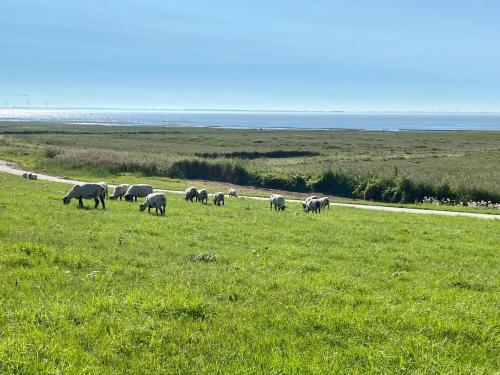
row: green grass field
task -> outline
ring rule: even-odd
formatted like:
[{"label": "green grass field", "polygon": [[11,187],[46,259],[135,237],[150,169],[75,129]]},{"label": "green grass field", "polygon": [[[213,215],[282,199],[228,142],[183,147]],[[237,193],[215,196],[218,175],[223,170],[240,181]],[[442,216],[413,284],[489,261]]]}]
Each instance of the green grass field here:
[{"label": "green grass field", "polygon": [[302,213],[298,205],[290,205],[284,213],[270,211],[266,202],[228,198],[225,208],[186,202],[178,195],[169,195],[166,217],[138,212],[138,203],[108,202],[107,209],[77,209],[77,201],[63,207],[61,199],[69,186],[0,175],[0,373],[136,374],[168,373],[191,374],[408,373],[491,374],[499,372],[499,260],[500,226],[499,221],[373,212],[337,207],[318,215]]}]

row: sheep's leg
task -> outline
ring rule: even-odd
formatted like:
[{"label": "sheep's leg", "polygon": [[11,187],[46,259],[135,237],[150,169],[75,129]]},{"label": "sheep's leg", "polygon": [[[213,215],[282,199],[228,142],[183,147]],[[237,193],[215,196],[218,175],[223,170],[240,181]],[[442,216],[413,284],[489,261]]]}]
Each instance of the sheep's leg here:
[{"label": "sheep's leg", "polygon": [[222,203],[224,207],[224,199],[222,202]]},{"label": "sheep's leg", "polygon": [[82,208],[83,206],[83,204],[82,197],[77,198],[79,199],[79,207]]},{"label": "sheep's leg", "polygon": [[94,197],[95,204],[94,208],[97,208],[99,204],[99,199],[96,197]]},{"label": "sheep's leg", "polygon": [[158,215],[158,208],[156,207],[155,208],[157,217]]},{"label": "sheep's leg", "polygon": [[105,202],[104,197],[101,196],[100,199],[102,206],[103,209],[105,209]]},{"label": "sheep's leg", "polygon": [[151,207],[149,205],[148,209],[148,213],[150,213],[150,209]]}]

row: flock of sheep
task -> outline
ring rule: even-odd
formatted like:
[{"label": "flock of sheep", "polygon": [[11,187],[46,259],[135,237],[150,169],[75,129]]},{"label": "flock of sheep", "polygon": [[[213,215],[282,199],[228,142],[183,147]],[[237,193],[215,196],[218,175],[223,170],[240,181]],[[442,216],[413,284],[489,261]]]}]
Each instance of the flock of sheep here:
[{"label": "flock of sheep", "polygon": [[31,173],[23,173],[22,177],[30,180],[37,180],[38,178],[39,177],[35,174]]},{"label": "flock of sheep", "polygon": [[[108,198],[115,200],[124,198],[127,201],[137,201],[137,198],[145,198],[145,201],[139,205],[139,209],[142,213],[147,208],[149,213],[152,207],[156,210],[156,214],[165,215],[167,202],[167,196],[160,192],[154,193],[152,185],[148,184],[122,184],[115,187],[113,194]],[[105,200],[108,195],[108,185],[104,182],[96,183],[85,183],[74,185],[70,191],[63,197],[63,204],[69,204],[72,199],[79,199],[79,207],[83,207],[83,199],[94,199],[96,209],[101,204],[103,209],[105,209]],[[303,205],[304,211],[309,212],[320,213],[322,209],[329,206],[329,199],[326,197],[320,198],[312,196],[307,198]],[[198,189],[195,187],[190,187],[185,190],[185,195],[184,199],[191,202],[195,201],[208,204],[208,191],[205,189]],[[270,203],[270,208],[279,211],[285,210],[286,206],[285,198],[278,194],[272,194],[269,199]],[[224,199],[225,197],[223,192],[218,192],[213,195],[214,205],[224,205]],[[229,197],[237,197],[236,189],[231,189],[227,192]]]}]

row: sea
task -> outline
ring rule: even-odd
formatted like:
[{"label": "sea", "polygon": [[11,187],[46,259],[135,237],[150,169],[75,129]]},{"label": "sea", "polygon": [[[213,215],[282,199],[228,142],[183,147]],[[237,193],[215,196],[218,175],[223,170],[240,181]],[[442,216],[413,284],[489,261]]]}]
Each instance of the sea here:
[{"label": "sea", "polygon": [[6,108],[0,110],[0,122],[15,121],[78,124],[90,124],[116,126],[168,126],[209,127],[255,129],[350,129],[366,131],[449,131],[453,130],[472,131],[500,131],[500,112],[477,113],[425,112],[312,112],[217,110],[191,110],[83,109],[42,109]]}]

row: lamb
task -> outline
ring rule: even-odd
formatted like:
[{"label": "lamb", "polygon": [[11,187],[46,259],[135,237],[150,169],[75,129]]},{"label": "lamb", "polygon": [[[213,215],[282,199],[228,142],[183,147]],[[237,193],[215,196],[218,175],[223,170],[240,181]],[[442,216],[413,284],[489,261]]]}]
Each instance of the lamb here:
[{"label": "lamb", "polygon": [[208,192],[206,189],[202,189],[197,192],[197,196],[196,197],[199,202],[203,203],[204,200],[206,205],[207,203],[208,205]]},{"label": "lamb", "polygon": [[270,209],[272,210],[274,204],[274,209],[280,211],[285,210],[286,206],[285,204],[285,200],[283,196],[276,194],[272,194],[270,197]]},{"label": "lamb", "polygon": [[116,186],[113,193],[110,197],[110,199],[115,200],[119,198],[121,201],[122,199],[122,198],[126,193],[129,187],[129,184],[122,184],[117,186]]},{"label": "lamb", "polygon": [[188,187],[185,191],[185,200],[193,201],[193,199],[195,199],[197,200],[198,193],[198,189],[195,187]]},{"label": "lamb", "polygon": [[166,208],[167,202],[167,198],[165,194],[163,193],[151,193],[153,194],[148,194],[145,201],[139,206],[139,210],[142,212],[147,208],[148,208],[148,212],[149,214],[151,208],[155,208],[156,209],[156,213],[158,216],[158,210],[160,210],[160,215],[165,215]]},{"label": "lamb", "polygon": [[29,174],[27,173],[23,173],[22,177],[27,179],[29,176]]},{"label": "lamb", "polygon": [[218,192],[214,194],[214,204],[220,206],[220,204],[224,205],[224,196],[223,192]]},{"label": "lamb", "polygon": [[35,174],[32,174],[32,180],[37,180],[38,178],[39,177]]},{"label": "lamb", "polygon": [[229,197],[237,197],[237,193],[235,189],[229,189],[228,194]]},{"label": "lamb", "polygon": [[101,184],[105,190],[106,197],[108,197],[108,184],[105,182],[98,182],[98,184]]},{"label": "lamb", "polygon": [[66,206],[74,198],[79,200],[79,207],[83,207],[82,199],[94,199],[95,203],[94,208],[97,208],[100,200],[103,209],[105,209],[105,190],[101,184],[95,183],[81,183],[83,184],[74,185],[67,195],[63,197],[63,202]]},{"label": "lamb", "polygon": [[305,212],[307,213],[311,211],[315,213],[320,213],[321,211],[321,200],[319,199],[311,199],[302,204]]},{"label": "lamb", "polygon": [[146,184],[137,184],[129,187],[127,191],[124,195],[125,200],[128,201],[137,201],[137,197],[145,197],[149,194],[153,193],[153,189],[152,185]]}]

